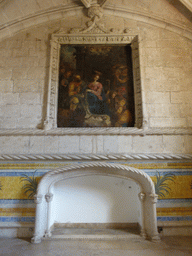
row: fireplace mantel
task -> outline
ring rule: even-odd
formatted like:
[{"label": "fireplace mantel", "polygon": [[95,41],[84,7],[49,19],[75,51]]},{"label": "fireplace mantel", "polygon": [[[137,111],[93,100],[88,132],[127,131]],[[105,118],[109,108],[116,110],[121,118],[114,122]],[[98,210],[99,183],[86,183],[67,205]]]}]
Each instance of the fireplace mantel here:
[{"label": "fireplace mantel", "polygon": [[126,179],[130,179],[134,181],[139,185],[140,189],[139,197],[141,205],[141,235],[148,238],[152,240],[158,240],[159,238],[157,230],[156,208],[157,196],[155,193],[154,185],[151,179],[144,171],[131,167],[120,164],[116,164],[96,162],[88,162],[90,163],[76,164],[54,170],[49,172],[45,174],[39,183],[36,196],[35,195],[36,208],[35,231],[32,240],[33,243],[39,243],[43,237],[51,237],[51,229],[52,223],[50,222],[52,211],[52,201],[54,198],[54,189],[53,191],[54,184],[63,180],[75,178],[75,177],[92,176],[98,175],[116,177]]}]

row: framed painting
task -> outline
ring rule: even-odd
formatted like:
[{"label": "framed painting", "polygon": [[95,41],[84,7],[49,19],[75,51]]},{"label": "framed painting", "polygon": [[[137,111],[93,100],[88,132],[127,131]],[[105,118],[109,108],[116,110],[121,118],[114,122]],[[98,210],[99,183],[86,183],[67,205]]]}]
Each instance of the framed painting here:
[{"label": "framed painting", "polygon": [[53,34],[51,42],[51,51],[50,72],[48,93],[47,116],[45,121],[45,125],[48,129],[53,128],[117,128],[141,127],[142,119],[140,79],[140,75],[137,50],[139,49],[133,43],[137,42],[137,37],[124,35],[80,35],[76,36],[72,35]]}]

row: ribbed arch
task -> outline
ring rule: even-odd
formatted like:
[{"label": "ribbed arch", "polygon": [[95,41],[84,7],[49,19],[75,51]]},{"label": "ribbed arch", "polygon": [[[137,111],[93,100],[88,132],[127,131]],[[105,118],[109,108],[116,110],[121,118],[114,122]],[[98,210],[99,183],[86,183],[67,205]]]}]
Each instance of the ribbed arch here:
[{"label": "ribbed arch", "polygon": [[[0,26],[0,39],[6,38],[12,36],[17,33],[34,26],[46,24],[47,23],[53,21],[61,20],[67,18],[81,16],[83,17],[85,13],[84,10],[85,9],[82,5],[80,6],[72,4],[68,4],[68,5],[52,8],[45,10],[40,11],[36,13],[26,15],[7,22]],[[190,39],[192,39],[192,30],[190,27],[186,27],[186,24],[182,24],[181,22],[176,22],[169,19],[169,17],[166,19],[156,15],[150,13],[144,12],[131,10],[126,8],[127,7],[122,8],[121,6],[116,6],[114,10],[114,5],[106,5],[104,9],[104,15],[113,15],[113,17],[121,17],[136,21],[142,22],[146,24],[161,28],[174,32]]]}]

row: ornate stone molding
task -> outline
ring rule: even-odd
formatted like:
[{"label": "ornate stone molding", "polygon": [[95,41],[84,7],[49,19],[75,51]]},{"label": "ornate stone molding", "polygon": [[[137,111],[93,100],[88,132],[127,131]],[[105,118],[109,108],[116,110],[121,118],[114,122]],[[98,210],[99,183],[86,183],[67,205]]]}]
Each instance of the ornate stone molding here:
[{"label": "ornate stone molding", "polygon": [[[153,240],[155,240],[158,236],[157,231],[156,212],[156,208],[155,204],[151,204],[150,195],[154,195],[155,191],[154,185],[151,179],[144,171],[131,167],[120,164],[105,163],[99,162],[86,162],[88,163],[75,164],[68,166],[56,169],[45,174],[38,185],[37,191],[37,195],[40,194],[46,195],[51,189],[54,193],[58,193],[53,189],[56,182],[77,177],[96,175],[116,177],[124,179],[131,179],[137,183],[141,189],[142,193],[146,195],[146,200],[141,200],[142,208],[141,206],[142,221],[142,236],[146,237],[147,236]],[[54,224],[53,220],[50,222],[50,218],[53,209],[50,201],[50,203],[42,205],[37,205],[36,210],[35,230],[33,242],[40,242],[41,238],[46,237],[51,235],[50,231],[50,227]],[[35,238],[38,234],[38,239],[35,240]],[[38,224],[41,223],[41,225]]]},{"label": "ornate stone molding", "polygon": [[181,0],[179,1],[183,4],[192,12],[192,1],[190,0]]},{"label": "ornate stone molding", "polygon": [[157,203],[158,195],[156,194],[150,194],[150,197],[152,204],[156,204]]},{"label": "ornate stone molding", "polygon": [[51,161],[80,161],[78,160],[85,161],[109,161],[107,160],[114,161],[118,160],[133,161],[140,161],[140,160],[144,161],[159,160],[192,160],[192,154],[174,154],[148,153],[133,154],[129,153],[119,154],[114,154],[110,153],[112,154],[14,154],[8,154],[0,155],[0,161]]},{"label": "ornate stone molding", "polygon": [[[81,0],[81,1],[84,5],[86,8],[90,8],[94,1],[90,0]],[[95,3],[93,4],[97,4],[102,7],[105,5],[108,0],[95,0]]]},{"label": "ornate stone molding", "polygon": [[142,192],[141,191],[138,195],[140,201],[143,202],[145,200],[146,196],[146,194]]},{"label": "ornate stone molding", "polygon": [[106,28],[105,28],[103,23],[100,22],[100,21],[102,18],[104,14],[103,8],[98,5],[95,5],[91,6],[88,10],[88,17],[91,19],[89,23],[88,21],[87,27],[88,25],[87,29],[82,30],[83,33],[90,32],[94,27],[98,29],[102,32],[108,32]]},{"label": "ornate stone molding", "polygon": [[[0,129],[0,137],[3,136],[47,136],[47,135],[51,136],[74,135],[72,134],[79,135],[132,135],[139,135],[143,136],[152,135],[192,135],[192,130],[190,127],[189,129],[185,128],[171,128],[173,127],[167,128],[147,128],[143,129],[133,128],[120,128],[116,127],[112,128],[72,128],[65,128],[49,129],[52,127],[48,127],[47,130],[37,129]],[[48,125],[47,119],[44,124]]]},{"label": "ornate stone molding", "polygon": [[51,202],[53,198],[53,194],[51,193],[49,193],[45,195],[45,198],[47,203]]},{"label": "ornate stone molding", "polygon": [[[137,21],[142,22],[168,30],[181,35],[192,40],[192,30],[190,25],[188,26],[187,27],[179,22],[174,21],[169,19],[167,19],[164,17],[158,16],[155,14],[150,13],[150,15],[147,11],[143,10],[142,12],[138,10],[137,11],[129,9],[119,5],[115,7],[115,14],[118,16],[122,16],[128,18],[133,19]],[[105,13],[106,15],[110,15],[114,13],[114,6],[111,4],[107,4],[105,7]]]},{"label": "ornate stone molding", "polygon": [[42,202],[43,195],[39,194],[34,196],[34,200],[36,204],[41,204]]},{"label": "ornate stone molding", "polygon": [[91,0],[81,0],[81,1],[86,8],[89,8],[91,5]]},{"label": "ornate stone molding", "polygon": [[[42,11],[37,14],[32,14],[21,17],[17,20],[14,20],[1,25],[0,28],[1,32],[0,34],[0,38],[6,38],[12,36],[16,33],[21,30],[21,26],[26,29],[26,28],[40,24],[46,20],[48,21],[60,19],[62,17],[66,17],[73,16],[74,12],[78,15],[82,15],[83,6],[76,6],[72,5],[62,6],[57,7],[53,9],[45,10]],[[150,13],[150,19],[148,13],[143,10],[143,12],[131,10],[124,7],[117,6],[111,5],[109,3],[101,5],[105,7],[105,14],[110,15],[112,14],[121,17],[123,16],[125,18],[142,22],[172,31],[183,36],[187,38],[192,39],[192,29],[181,23],[177,23],[168,19],[163,18],[159,16],[154,15]],[[2,5],[8,1],[4,0],[2,3]]]},{"label": "ornate stone molding", "polygon": [[[97,6],[93,6],[89,8],[89,12],[88,14],[91,19],[90,23],[87,28],[83,29],[79,28],[72,29],[71,34],[66,34],[61,30],[54,34],[52,34],[51,45],[49,76],[48,93],[46,110],[46,114],[43,127],[45,131],[57,128],[57,111],[58,107],[57,105],[59,81],[58,80],[59,75],[59,71],[60,49],[62,44],[71,45],[69,44],[78,45],[103,45],[101,44],[110,45],[122,45],[131,44],[132,49],[133,69],[134,90],[135,110],[135,127],[140,128],[145,126],[146,120],[145,114],[143,108],[143,103],[144,101],[142,93],[141,84],[140,70],[139,53],[139,42],[138,35],[129,34],[129,30],[119,34],[115,34],[113,30],[111,33],[106,33],[107,31],[103,25],[99,22],[103,15],[101,7]],[[98,127],[96,130],[92,128],[88,129],[76,128],[78,129],[70,128],[59,128],[64,131],[66,130],[70,132],[71,135],[76,134],[81,131],[87,130],[89,134],[94,131],[100,134],[100,132],[105,131],[105,134],[109,134],[111,128],[105,128],[104,130]],[[120,134],[121,132],[121,128],[119,128]],[[131,128],[125,128],[128,130]]]},{"label": "ornate stone molding", "polygon": [[[101,173],[105,173],[104,168],[105,169],[114,169],[123,171],[123,170],[131,173],[137,176],[138,175],[142,177],[147,181],[147,186],[151,193],[150,195],[153,195],[155,191],[153,182],[149,175],[144,172],[144,171],[131,167],[128,166],[115,163],[108,163],[95,161],[91,162],[83,163],[79,164],[75,164],[60,168],[54,170],[46,173],[41,180],[38,187],[37,194],[41,192],[41,188],[45,186],[44,184],[50,188],[52,184],[56,182],[53,178],[55,175],[63,173],[63,174],[69,172],[69,171],[78,170],[82,169],[83,171],[81,176],[87,176],[86,169],[91,173],[89,170],[92,169],[102,168]],[[141,183],[138,184],[142,187]],[[106,172],[107,175],[109,173],[107,172]],[[114,176],[116,175],[114,172]],[[71,175],[75,176],[74,174]],[[125,174],[122,175],[126,176]]]}]

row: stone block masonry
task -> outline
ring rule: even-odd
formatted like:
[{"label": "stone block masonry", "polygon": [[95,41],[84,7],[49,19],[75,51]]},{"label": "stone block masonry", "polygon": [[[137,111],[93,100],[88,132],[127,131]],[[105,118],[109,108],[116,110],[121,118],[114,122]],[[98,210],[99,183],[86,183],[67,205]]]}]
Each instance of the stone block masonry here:
[{"label": "stone block masonry", "polygon": [[[189,60],[191,54],[192,42],[163,29],[150,27],[141,23],[131,22],[132,27],[139,35],[140,39],[140,58],[142,86],[143,102],[146,108],[148,123],[149,127],[191,127],[191,114],[187,117],[183,112],[183,104],[185,104],[185,109],[191,109],[191,98],[192,90],[190,86],[192,79],[190,71],[192,68],[192,64]],[[1,106],[2,106],[1,117],[3,121],[0,128],[8,128],[10,121],[10,114],[13,108],[13,118],[22,120],[19,125],[16,121],[12,120],[10,128],[14,127],[25,128],[36,128],[39,124],[41,118],[40,114],[45,107],[45,94],[48,84],[48,79],[49,48],[48,35],[58,24],[54,22],[48,29],[42,26],[36,29],[30,29],[0,43],[0,53],[1,57],[0,70]],[[125,25],[129,24],[129,20],[122,19],[117,19],[123,27],[123,20]],[[26,104],[31,106],[27,116],[27,110],[20,111]],[[77,20],[73,20],[75,22],[79,25]],[[65,26],[65,20],[62,25]],[[31,122],[28,121],[30,117]]]},{"label": "stone block masonry", "polygon": [[[82,2],[57,0],[51,1],[37,0],[29,1],[1,1],[6,4],[0,8],[0,102],[0,186],[0,221],[2,226],[26,225],[33,226],[35,217],[35,211],[33,201],[24,194],[22,178],[24,174],[32,177],[35,172],[38,182],[43,174],[53,169],[81,162],[92,163],[114,162],[144,170],[155,182],[157,170],[161,176],[167,173],[174,174],[174,182],[166,183],[170,188],[170,193],[165,195],[165,200],[158,200],[157,212],[158,220],[163,226],[183,222],[187,225],[191,222],[192,164],[192,100],[192,58],[191,23],[183,13],[166,1],[158,1],[148,0],[130,1],[116,0],[114,4],[107,0],[103,8],[104,14],[101,25],[114,34],[125,32],[129,35],[138,38],[139,45],[131,44],[139,49],[133,63],[137,68],[135,74],[135,101],[138,105],[142,103],[143,109],[136,114],[141,116],[144,112],[144,128],[103,128],[104,132],[95,128],[81,132],[78,130],[58,128],[48,130],[44,130],[47,96],[49,81],[50,51],[50,35],[62,29],[67,32],[72,28],[85,27],[90,20],[87,16]],[[124,188],[126,183],[117,181],[114,187]],[[97,187],[99,182],[96,178],[92,183]],[[113,200],[114,210],[122,207],[116,207]],[[130,193],[130,200],[135,201]],[[11,232],[7,228],[5,234]]]},{"label": "stone block masonry", "polygon": [[109,136],[103,135],[95,136],[69,136],[64,136],[0,136],[0,151],[2,155],[9,154],[78,154],[124,154],[129,154],[133,153],[138,154],[143,153],[162,154],[166,153],[171,154],[191,154],[192,150],[191,142],[192,140],[192,135],[165,135],[127,136],[128,135],[123,136],[117,135]]},{"label": "stone block masonry", "polygon": [[[192,127],[192,105],[191,101],[192,91],[191,85],[192,77],[190,72],[192,68],[191,55],[192,44],[190,40],[186,39],[181,36],[163,29],[147,25],[141,22],[134,22],[128,19],[113,17],[124,30],[130,24],[131,31],[139,36],[139,45],[141,77],[141,85],[143,106],[145,110],[145,115],[148,128],[166,128],[177,129],[182,128],[187,129]],[[42,124],[46,107],[46,96],[48,85],[48,72],[50,53],[49,35],[61,27],[69,29],[70,19],[68,18],[58,22],[54,22],[34,28],[29,29],[15,36],[0,42],[0,105],[1,109],[0,114],[0,129],[37,129]],[[3,147],[1,153],[12,153],[79,153],[83,154],[92,153],[114,153],[133,152],[137,153],[144,152],[171,153],[171,148],[168,141],[173,145],[174,152],[191,153],[191,148],[185,135],[176,142],[171,142],[173,138],[170,134],[166,141],[162,135],[155,135],[143,137],[127,135],[121,136],[122,135],[106,136],[102,135],[90,136],[62,136],[43,135],[39,136],[29,136],[1,137]],[[80,21],[71,17],[73,27],[78,27]],[[104,19],[108,27],[111,25],[107,15]],[[13,137],[14,142],[17,146],[9,147]],[[185,147],[180,145],[184,142]]]}]

